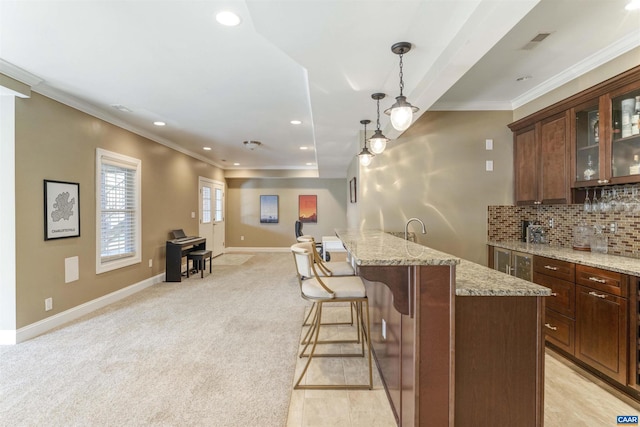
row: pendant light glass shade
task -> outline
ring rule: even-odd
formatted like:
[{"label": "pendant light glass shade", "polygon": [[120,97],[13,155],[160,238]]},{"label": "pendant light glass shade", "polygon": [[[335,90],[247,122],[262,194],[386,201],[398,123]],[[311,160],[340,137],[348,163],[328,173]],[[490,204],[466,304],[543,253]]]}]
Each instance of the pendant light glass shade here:
[{"label": "pendant light glass shade", "polygon": [[361,120],[360,123],[364,125],[364,146],[362,150],[358,155],[360,164],[363,166],[368,166],[371,164],[372,160],[375,155],[369,150],[367,146],[366,131],[366,127],[370,122],[370,120]]},{"label": "pendant light glass shade", "polygon": [[380,129],[380,100],[387,96],[383,93],[375,93],[370,96],[377,101],[377,128],[373,136],[369,139],[371,150],[374,154],[381,154],[385,150],[387,142],[390,140],[385,137]]},{"label": "pendant light glass shade", "polygon": [[402,96],[398,96],[395,103],[393,105],[389,110],[391,124],[397,131],[404,131],[410,127],[413,119],[413,113],[418,111],[419,109],[406,101],[406,97]]},{"label": "pendant light glass shade", "polygon": [[385,150],[388,139],[382,134],[380,130],[376,130],[373,136],[369,139],[371,150],[374,154],[381,154]]},{"label": "pendant light glass shade", "polygon": [[416,107],[412,106],[403,95],[404,84],[403,79],[403,55],[411,49],[411,44],[407,42],[395,43],[391,48],[392,52],[400,56],[400,70],[399,74],[400,80],[400,95],[396,98],[396,102],[384,113],[390,115],[391,123],[394,128],[399,131],[404,131],[409,128],[413,119],[413,113],[414,113],[420,110]]}]

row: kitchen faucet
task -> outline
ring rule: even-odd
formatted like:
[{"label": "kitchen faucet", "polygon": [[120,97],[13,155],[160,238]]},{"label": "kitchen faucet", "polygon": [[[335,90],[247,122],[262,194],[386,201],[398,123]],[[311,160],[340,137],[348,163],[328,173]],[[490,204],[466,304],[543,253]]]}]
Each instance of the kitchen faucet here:
[{"label": "kitchen faucet", "polygon": [[418,221],[422,226],[422,234],[426,234],[426,230],[425,225],[419,218],[415,218],[414,216],[414,218],[410,218],[407,222],[405,226],[404,237],[405,240],[408,240],[408,228],[409,224],[413,221]]}]

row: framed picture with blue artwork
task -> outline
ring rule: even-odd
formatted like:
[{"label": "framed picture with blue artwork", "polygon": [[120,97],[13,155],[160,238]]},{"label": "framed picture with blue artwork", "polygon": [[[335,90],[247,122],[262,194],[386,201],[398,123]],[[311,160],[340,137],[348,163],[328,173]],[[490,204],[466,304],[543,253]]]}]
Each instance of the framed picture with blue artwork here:
[{"label": "framed picture with blue artwork", "polygon": [[278,223],[278,195],[260,195],[260,223]]},{"label": "framed picture with blue artwork", "polygon": [[79,183],[66,182],[62,181],[44,180],[44,235],[45,240],[76,237],[80,237],[80,212],[79,189]]}]

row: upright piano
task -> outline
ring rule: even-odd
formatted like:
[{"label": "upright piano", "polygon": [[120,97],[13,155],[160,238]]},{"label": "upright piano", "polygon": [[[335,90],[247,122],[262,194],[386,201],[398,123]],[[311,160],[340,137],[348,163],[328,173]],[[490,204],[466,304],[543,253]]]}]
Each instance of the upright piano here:
[{"label": "upright piano", "polygon": [[182,263],[182,258],[186,256],[189,252],[197,250],[206,250],[206,239],[202,237],[185,237],[166,241],[166,266],[165,268],[166,282],[181,282],[182,273],[181,269]]}]

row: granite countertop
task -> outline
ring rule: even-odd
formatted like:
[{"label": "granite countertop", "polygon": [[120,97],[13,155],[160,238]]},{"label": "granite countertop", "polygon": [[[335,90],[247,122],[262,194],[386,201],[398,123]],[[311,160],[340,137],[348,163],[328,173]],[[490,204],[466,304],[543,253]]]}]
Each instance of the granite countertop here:
[{"label": "granite countertop", "polygon": [[448,265],[455,266],[456,272],[456,296],[550,296],[550,289],[526,281],[469,261],[463,260],[445,253],[417,244],[378,230],[336,230],[336,235],[340,238],[357,265],[366,266],[433,265]]},{"label": "granite countertop", "polygon": [[640,259],[625,257],[614,255],[598,253],[594,253],[587,251],[577,251],[570,248],[566,248],[544,244],[534,244],[517,241],[497,242],[491,241],[487,243],[492,246],[498,247],[550,258],[594,267],[631,275],[640,276]]},{"label": "granite countertop", "polygon": [[436,265],[458,265],[460,259],[439,251],[417,244],[378,230],[341,230],[336,230],[336,234],[358,266]]}]

